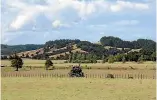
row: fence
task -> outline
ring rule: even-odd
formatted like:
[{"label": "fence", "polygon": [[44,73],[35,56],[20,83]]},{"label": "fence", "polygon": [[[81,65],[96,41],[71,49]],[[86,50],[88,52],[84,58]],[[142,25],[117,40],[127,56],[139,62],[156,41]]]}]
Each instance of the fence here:
[{"label": "fence", "polygon": [[[11,72],[13,73],[1,73],[1,77],[41,77],[45,78],[46,77],[53,77],[60,78],[69,77],[69,76],[68,74],[56,73],[28,73],[14,72],[15,73]],[[154,74],[155,75],[151,74],[153,75],[139,74],[112,74],[114,77],[115,78],[130,79],[128,78],[133,79],[156,79],[156,75]],[[107,75],[107,73],[103,74],[85,74],[85,78],[107,78],[108,73]]]}]

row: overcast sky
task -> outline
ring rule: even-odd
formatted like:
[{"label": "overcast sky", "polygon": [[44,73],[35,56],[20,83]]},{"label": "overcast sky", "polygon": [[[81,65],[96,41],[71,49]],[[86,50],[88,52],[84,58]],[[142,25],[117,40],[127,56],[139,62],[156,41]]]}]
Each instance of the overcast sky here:
[{"label": "overcast sky", "polygon": [[1,15],[2,19],[1,24],[1,30],[2,34],[1,37],[2,43],[7,44],[44,44],[46,41],[51,40],[68,38],[69,39],[74,39],[87,40],[93,42],[97,42],[103,36],[114,36],[119,37],[125,40],[131,40],[129,41],[135,40],[139,38],[145,38],[155,40],[155,27],[156,29],[155,22],[155,0],[1,0],[1,11],[2,11]]}]

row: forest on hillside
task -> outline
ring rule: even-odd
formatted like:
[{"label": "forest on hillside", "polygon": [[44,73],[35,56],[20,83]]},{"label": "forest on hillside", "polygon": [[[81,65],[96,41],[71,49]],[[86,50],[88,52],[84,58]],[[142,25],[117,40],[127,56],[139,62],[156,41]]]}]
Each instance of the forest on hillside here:
[{"label": "forest on hillside", "polygon": [[[109,61],[111,62],[116,61],[156,61],[156,42],[152,40],[146,39],[140,39],[133,41],[125,41],[117,37],[109,36],[107,37],[105,36],[100,39],[100,43],[92,43],[88,41],[82,41],[78,39],[70,40],[72,39],[63,39],[51,41],[47,41],[44,45],[20,45],[12,46],[2,45],[2,55],[7,52],[5,49],[5,48],[9,48],[14,51],[16,52],[20,52],[24,51],[33,50],[41,48],[43,48],[43,53],[36,52],[35,54],[31,54],[31,56],[27,55],[22,57],[36,59],[48,59],[48,58],[52,59],[63,60],[67,60],[67,62],[87,62],[94,63],[98,60],[103,60],[104,62]],[[75,51],[77,49],[81,50],[80,51],[72,52]],[[55,57],[53,55],[60,55]],[[76,46],[74,50],[74,45]]]}]

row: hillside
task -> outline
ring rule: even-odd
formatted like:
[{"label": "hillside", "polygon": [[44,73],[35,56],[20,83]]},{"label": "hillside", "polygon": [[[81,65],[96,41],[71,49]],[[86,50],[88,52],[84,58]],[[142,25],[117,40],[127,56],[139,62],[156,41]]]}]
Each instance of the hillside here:
[{"label": "hillside", "polygon": [[43,47],[45,45],[28,44],[24,45],[9,45],[1,44],[1,55],[9,55],[15,52],[19,53],[20,52],[32,50],[35,50]]},{"label": "hillside", "polygon": [[104,46],[109,46],[119,48],[126,48],[137,49],[141,49],[141,48],[146,50],[150,49],[148,50],[155,50],[156,44],[156,42],[152,40],[146,39],[139,39],[135,41],[125,41],[117,37],[109,36],[107,37],[105,36],[100,39],[100,43]]},{"label": "hillside", "polygon": [[145,55],[147,59],[147,60],[151,60],[151,55],[155,52],[155,48],[156,42],[155,42],[151,40],[143,39],[139,39],[135,41],[123,41],[122,39],[115,37],[110,36],[108,37],[102,37],[98,43],[92,43],[88,41],[82,41],[77,39],[73,40],[67,39],[63,39],[51,41],[46,42],[44,45],[20,45],[12,46],[2,45],[2,55],[8,54],[12,54],[14,50],[15,51],[19,54],[18,55],[24,58],[43,59],[51,58],[52,59],[61,59],[68,60],[70,56],[76,54],[77,56],[73,58],[84,59],[88,56],[97,59],[102,59],[102,57],[108,58],[110,55],[114,55],[126,54],[134,55],[135,57],[130,60],[138,58],[142,55]]}]

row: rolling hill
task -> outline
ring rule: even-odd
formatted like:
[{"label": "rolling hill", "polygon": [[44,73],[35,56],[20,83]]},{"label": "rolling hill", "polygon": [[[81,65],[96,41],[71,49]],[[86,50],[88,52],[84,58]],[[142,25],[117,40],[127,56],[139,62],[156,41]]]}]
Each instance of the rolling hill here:
[{"label": "rolling hill", "polygon": [[50,58],[55,59],[68,59],[69,55],[72,53],[88,54],[92,54],[96,55],[98,59],[102,59],[102,55],[108,56],[110,55],[125,54],[133,52],[141,52],[144,54],[145,52],[149,52],[150,53],[149,55],[155,52],[155,48],[156,42],[155,42],[151,40],[143,39],[139,39],[135,41],[126,41],[122,40],[119,38],[110,36],[108,37],[105,36],[100,39],[100,42],[96,43],[92,43],[88,41],[81,41],[77,39],[73,40],[67,39],[63,39],[51,41],[46,42],[44,45],[32,45],[34,44],[20,45],[11,46],[5,45],[1,45],[2,49],[1,50],[2,55],[10,55],[14,53],[12,52],[17,52],[18,55],[25,58],[42,59]]}]

